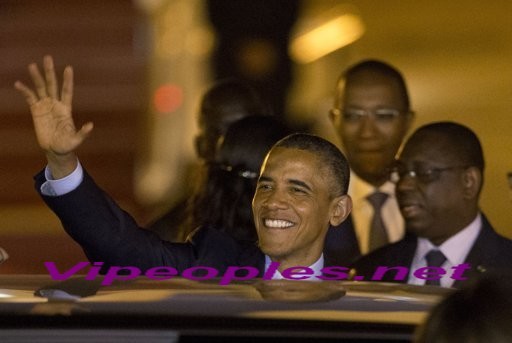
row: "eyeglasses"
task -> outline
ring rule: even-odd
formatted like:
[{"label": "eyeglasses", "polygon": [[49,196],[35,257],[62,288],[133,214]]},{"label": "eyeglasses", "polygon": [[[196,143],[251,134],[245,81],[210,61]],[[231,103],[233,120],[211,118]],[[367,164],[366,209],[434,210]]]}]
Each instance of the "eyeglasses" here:
[{"label": "eyeglasses", "polygon": [[[336,116],[342,116],[345,122],[350,123],[359,123],[366,117],[372,116],[377,122],[382,123],[390,123],[400,116],[402,112],[396,109],[383,108],[374,110],[373,111],[361,109],[354,108],[340,109],[331,109],[331,113]],[[408,114],[412,112],[407,112]]]},{"label": "eyeglasses", "polygon": [[440,168],[424,168],[408,169],[402,165],[397,165],[391,170],[390,175],[390,180],[395,183],[397,183],[402,179],[408,176],[415,179],[420,183],[425,184],[433,182],[439,179],[442,172],[459,169],[466,169],[470,166],[455,166]]}]

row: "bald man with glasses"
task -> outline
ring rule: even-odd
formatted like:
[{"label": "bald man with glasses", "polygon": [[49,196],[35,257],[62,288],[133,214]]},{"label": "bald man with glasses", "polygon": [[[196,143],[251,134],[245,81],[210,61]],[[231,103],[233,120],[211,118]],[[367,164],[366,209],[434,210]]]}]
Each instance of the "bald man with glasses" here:
[{"label": "bald man with glasses", "polygon": [[398,69],[384,61],[374,60],[363,60],[351,66],[344,71],[337,82],[333,106],[329,113],[329,117],[336,131],[351,168],[351,180],[349,192],[353,200],[353,209],[349,218],[339,226],[331,228],[326,236],[325,253],[335,259],[337,264],[345,266],[352,264],[357,258],[386,244],[400,240],[404,233],[404,225],[395,196],[395,186],[388,178],[389,170],[392,166],[397,152],[414,118],[404,77]]},{"label": "bald man with glasses", "polygon": [[354,266],[355,280],[401,282],[420,285],[426,284],[447,287],[459,287],[469,280],[486,271],[500,271],[512,269],[512,241],[498,234],[481,211],[479,207],[479,196],[483,185],[484,173],[484,161],[482,149],[478,138],[468,127],[452,122],[438,122],[423,126],[416,130],[406,143],[389,177],[396,185],[397,200],[406,225],[406,237],[399,241],[383,247],[358,260]]}]

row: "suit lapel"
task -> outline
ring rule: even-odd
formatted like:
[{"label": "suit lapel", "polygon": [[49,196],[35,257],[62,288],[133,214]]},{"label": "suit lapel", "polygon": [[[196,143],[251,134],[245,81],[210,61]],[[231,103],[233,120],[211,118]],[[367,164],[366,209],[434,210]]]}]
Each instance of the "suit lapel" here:
[{"label": "suit lapel", "polygon": [[[409,277],[411,272],[411,267],[414,257],[417,246],[417,237],[411,234],[406,234],[404,238],[400,241],[394,245],[394,249],[390,251],[390,255],[386,257],[387,262],[389,266],[401,266],[409,268],[408,274],[406,279],[398,281],[401,283],[407,283]],[[397,282],[390,277],[387,281]]]},{"label": "suit lapel", "polygon": [[[466,274],[468,279],[477,277],[486,271],[490,266],[491,268],[494,258],[494,254],[496,246],[499,246],[497,242],[498,237],[495,233],[492,227],[486,218],[482,214],[482,228],[467,256],[464,263],[470,264],[471,268]],[[464,280],[456,280],[453,285],[453,287],[460,287],[463,283]]]}]

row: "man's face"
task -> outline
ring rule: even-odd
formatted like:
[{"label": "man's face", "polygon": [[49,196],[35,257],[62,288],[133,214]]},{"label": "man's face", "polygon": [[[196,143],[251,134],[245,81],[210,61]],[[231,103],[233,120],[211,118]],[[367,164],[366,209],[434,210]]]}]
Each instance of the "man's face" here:
[{"label": "man's face", "polygon": [[[405,145],[398,162],[398,169],[402,170],[402,176],[397,184],[396,193],[401,212],[405,220],[407,230],[421,237],[429,239],[433,243],[438,245],[467,225],[464,221],[468,218],[468,211],[473,211],[472,206],[468,203],[464,185],[465,181],[464,174],[467,169],[457,158],[456,154],[450,152],[450,141],[441,135],[429,131],[420,135],[413,136]],[[405,172],[416,172],[415,178]]]},{"label": "man's face", "polygon": [[322,253],[325,236],[330,223],[336,225],[343,221],[350,210],[350,200],[349,196],[331,197],[332,176],[314,153],[297,149],[281,148],[275,148],[270,153],[263,165],[253,201],[253,213],[261,250],[275,261],[288,266],[306,266],[315,262]]},{"label": "man's face", "polygon": [[[343,94],[337,99],[335,107],[339,107],[337,114],[331,114],[331,119],[343,144],[348,159],[353,171],[364,180],[377,186],[386,181],[386,169],[390,167],[405,135],[410,125],[411,117],[407,109],[400,89],[395,81],[384,77],[375,76],[371,78],[367,76],[354,77],[341,91]],[[375,113],[398,113],[396,117],[376,116]],[[352,115],[359,113],[363,116]]]}]

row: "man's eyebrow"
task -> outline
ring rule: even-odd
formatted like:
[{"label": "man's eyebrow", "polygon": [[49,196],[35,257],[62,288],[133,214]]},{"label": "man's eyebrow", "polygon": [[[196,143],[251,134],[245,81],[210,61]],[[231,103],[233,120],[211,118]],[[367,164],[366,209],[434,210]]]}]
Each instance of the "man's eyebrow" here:
[{"label": "man's eyebrow", "polygon": [[261,175],[258,180],[257,182],[272,182],[273,180],[272,178],[264,175]]},{"label": "man's eyebrow", "polygon": [[302,181],[294,179],[290,179],[289,178],[288,183],[302,187],[312,192],[312,188],[306,183]]}]

